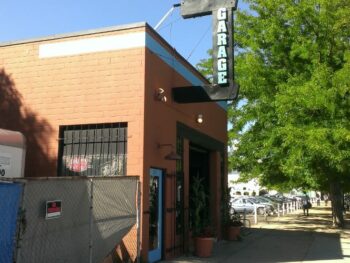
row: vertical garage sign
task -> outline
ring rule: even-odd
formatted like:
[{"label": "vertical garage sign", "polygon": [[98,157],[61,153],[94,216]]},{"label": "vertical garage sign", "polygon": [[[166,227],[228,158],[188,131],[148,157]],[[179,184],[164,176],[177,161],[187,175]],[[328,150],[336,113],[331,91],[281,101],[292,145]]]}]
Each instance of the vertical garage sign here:
[{"label": "vertical garage sign", "polygon": [[193,86],[191,90],[187,87],[176,87],[172,90],[174,100],[179,103],[207,102],[208,101],[224,101],[236,99],[238,95],[238,86],[234,81],[234,64],[233,60],[234,56],[233,47],[233,11],[237,9],[237,4],[238,0],[183,0],[181,4],[181,14],[183,18],[193,18],[208,15],[213,15],[213,28],[212,32],[213,38],[213,81],[211,85]]}]

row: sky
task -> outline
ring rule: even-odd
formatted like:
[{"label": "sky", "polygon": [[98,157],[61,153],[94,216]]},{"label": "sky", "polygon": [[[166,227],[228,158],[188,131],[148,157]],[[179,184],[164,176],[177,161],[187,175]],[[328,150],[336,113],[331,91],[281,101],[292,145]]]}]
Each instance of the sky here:
[{"label": "sky", "polygon": [[[165,14],[170,10],[173,5],[181,2],[181,0],[130,0],[126,1],[116,0],[101,0],[97,1],[87,0],[48,0],[44,1],[40,0],[2,0],[0,7],[0,43],[44,37],[59,34],[70,33],[113,26],[124,25],[139,22],[147,22],[150,26],[155,27]],[[173,12],[156,31],[187,60],[195,66],[201,59],[208,58],[207,51],[212,47],[212,16],[208,16],[188,19],[183,19],[180,14],[180,8],[176,8]],[[238,8],[244,8],[245,4],[238,2]]]}]

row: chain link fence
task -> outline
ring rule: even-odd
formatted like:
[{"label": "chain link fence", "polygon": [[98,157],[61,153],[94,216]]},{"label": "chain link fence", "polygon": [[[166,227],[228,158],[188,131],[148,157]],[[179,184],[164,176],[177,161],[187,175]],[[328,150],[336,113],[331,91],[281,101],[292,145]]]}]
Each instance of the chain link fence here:
[{"label": "chain link fence", "polygon": [[288,202],[283,202],[276,204],[276,206],[274,210],[266,209],[267,208],[260,210],[256,205],[252,212],[248,212],[245,210],[239,213],[244,222],[248,222],[247,223],[248,226],[255,225],[262,222],[267,222],[271,219],[278,217],[281,217],[288,214],[293,213],[301,209],[302,205],[300,201],[292,201]]},{"label": "chain link fence", "polygon": [[[19,196],[19,204],[14,223],[17,227],[17,233],[15,242],[16,246],[11,252],[14,256],[13,261],[0,261],[0,263],[5,262],[32,263],[45,262],[60,263],[101,262],[115,250],[116,245],[120,243],[125,235],[136,225],[138,213],[137,208],[138,177],[125,176],[123,177],[61,177],[41,179],[24,179],[10,180],[14,183],[21,186],[22,192]],[[136,249],[138,248],[136,235],[133,239]],[[7,228],[7,223],[0,222],[0,226]],[[3,209],[7,215],[7,209]]]}]

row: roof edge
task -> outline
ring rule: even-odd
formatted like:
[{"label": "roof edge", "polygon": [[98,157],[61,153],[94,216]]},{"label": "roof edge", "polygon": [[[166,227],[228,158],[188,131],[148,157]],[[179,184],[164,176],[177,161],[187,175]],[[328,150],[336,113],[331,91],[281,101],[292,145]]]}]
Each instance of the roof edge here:
[{"label": "roof edge", "polygon": [[41,37],[28,39],[13,41],[6,42],[0,43],[0,47],[3,47],[17,45],[31,43],[47,41],[52,40],[62,39],[72,37],[84,36],[89,35],[101,33],[113,32],[114,31],[130,29],[134,28],[145,27],[150,26],[145,22],[136,22],[138,23],[133,23],[124,25],[105,27],[97,29],[79,31],[75,32],[58,34],[50,35],[45,37]]}]

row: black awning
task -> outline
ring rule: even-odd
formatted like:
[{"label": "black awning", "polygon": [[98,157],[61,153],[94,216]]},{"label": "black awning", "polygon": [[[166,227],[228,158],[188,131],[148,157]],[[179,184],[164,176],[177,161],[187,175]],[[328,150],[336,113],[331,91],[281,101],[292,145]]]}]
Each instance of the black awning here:
[{"label": "black awning", "polygon": [[173,100],[178,103],[198,103],[202,102],[223,101],[227,101],[237,99],[239,87],[236,83],[232,86],[226,87],[208,85],[202,86],[173,87],[172,91]]}]

